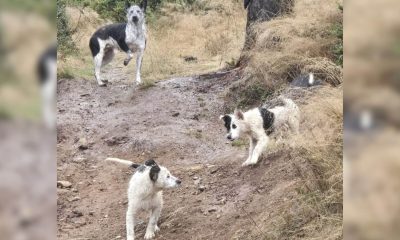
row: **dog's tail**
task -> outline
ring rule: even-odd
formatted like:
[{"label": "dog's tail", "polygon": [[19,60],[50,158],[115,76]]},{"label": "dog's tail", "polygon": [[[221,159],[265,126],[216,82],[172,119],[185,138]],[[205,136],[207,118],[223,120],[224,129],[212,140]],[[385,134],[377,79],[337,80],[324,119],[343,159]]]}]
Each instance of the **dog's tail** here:
[{"label": "dog's tail", "polygon": [[298,109],[298,107],[294,102],[292,99],[287,98],[283,96],[280,96],[279,99],[284,103],[285,107],[293,109]]},{"label": "dog's tail", "polygon": [[308,84],[309,86],[313,86],[315,82],[314,78],[314,74],[312,73],[310,73],[309,76]]},{"label": "dog's tail", "polygon": [[130,161],[117,158],[107,158],[106,161],[109,161],[118,163],[131,167],[135,169],[139,167],[140,165],[141,164],[136,164]]}]

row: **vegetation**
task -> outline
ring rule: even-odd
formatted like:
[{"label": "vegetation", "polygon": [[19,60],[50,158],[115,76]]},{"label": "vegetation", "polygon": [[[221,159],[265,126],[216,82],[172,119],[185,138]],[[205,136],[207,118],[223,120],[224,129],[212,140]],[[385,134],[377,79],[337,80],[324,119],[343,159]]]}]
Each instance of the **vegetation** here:
[{"label": "vegetation", "polygon": [[58,51],[59,51],[64,54],[68,54],[73,52],[76,48],[71,36],[72,36],[72,31],[69,24],[69,21],[66,14],[66,0],[57,0],[57,31],[58,29],[57,37]]}]

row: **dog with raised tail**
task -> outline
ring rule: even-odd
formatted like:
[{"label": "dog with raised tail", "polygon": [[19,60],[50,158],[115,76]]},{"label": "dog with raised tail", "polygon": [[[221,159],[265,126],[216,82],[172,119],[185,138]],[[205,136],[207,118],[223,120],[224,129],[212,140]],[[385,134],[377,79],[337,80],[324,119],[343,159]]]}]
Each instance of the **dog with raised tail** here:
[{"label": "dog with raised tail", "polygon": [[177,187],[181,185],[181,180],[171,174],[167,168],[160,166],[153,160],[147,160],[143,165],[134,163],[126,160],[115,158],[107,158],[106,161],[114,162],[122,164],[137,170],[133,175],[129,183],[128,194],[128,207],[126,217],[127,240],[134,240],[134,215],[140,210],[150,211],[151,213],[144,238],[146,239],[150,239],[154,237],[156,232],[160,230],[157,224],[163,205],[162,190]]},{"label": "dog with raised tail", "polygon": [[299,126],[300,112],[298,106],[290,99],[283,97],[279,98],[283,102],[283,106],[277,106],[271,109],[263,108],[255,108],[243,113],[243,112],[237,109],[231,114],[221,115],[219,119],[223,120],[228,133],[226,136],[228,140],[233,141],[243,136],[247,136],[250,142],[249,155],[246,161],[241,165],[244,166],[253,165],[257,164],[260,156],[265,150],[268,144],[270,135],[277,130],[280,130],[289,127],[293,133],[297,134],[299,130]]},{"label": "dog with raised tail", "polygon": [[105,26],[97,30],[92,36],[89,42],[89,46],[94,60],[95,77],[99,86],[105,86],[107,81],[101,79],[101,67],[111,62],[115,54],[115,50],[119,49],[127,53],[127,57],[124,61],[124,65],[127,66],[136,52],[136,83],[139,84],[142,82],[141,77],[141,69],[143,56],[146,45],[147,34],[146,36],[145,14],[147,5],[147,0],[143,0],[140,6],[136,5],[132,5],[128,2],[125,3],[127,22],[125,23],[118,23]]}]

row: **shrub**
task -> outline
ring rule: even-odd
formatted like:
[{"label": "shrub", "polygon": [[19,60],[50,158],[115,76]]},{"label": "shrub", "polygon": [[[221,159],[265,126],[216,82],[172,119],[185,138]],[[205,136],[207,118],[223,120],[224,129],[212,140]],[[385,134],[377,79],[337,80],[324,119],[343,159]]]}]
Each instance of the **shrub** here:
[{"label": "shrub", "polygon": [[61,53],[68,54],[75,50],[76,48],[74,43],[71,38],[72,32],[69,26],[68,18],[67,17],[65,7],[66,9],[66,4],[65,0],[57,0],[57,29],[58,31],[57,36],[58,48],[57,48]]}]

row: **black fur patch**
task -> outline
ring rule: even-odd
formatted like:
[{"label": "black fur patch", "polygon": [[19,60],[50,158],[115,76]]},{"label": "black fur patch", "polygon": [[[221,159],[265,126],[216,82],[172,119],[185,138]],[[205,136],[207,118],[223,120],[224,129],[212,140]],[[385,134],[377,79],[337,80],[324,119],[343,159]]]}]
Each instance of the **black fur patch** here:
[{"label": "black fur patch", "polygon": [[149,159],[151,160],[146,160],[145,163],[146,166],[150,166],[150,167],[158,165],[153,159]]},{"label": "black fur patch", "polygon": [[266,131],[267,135],[270,135],[273,131],[274,130],[273,127],[274,120],[275,118],[274,113],[265,108],[259,108],[259,110],[263,120],[263,127]]},{"label": "black fur patch", "polygon": [[150,179],[154,182],[156,181],[158,177],[158,173],[159,173],[161,169],[160,168],[158,165],[153,165],[155,166],[152,166],[149,173]]},{"label": "black fur patch", "polygon": [[222,119],[224,120],[225,124],[224,124],[227,130],[227,132],[229,132],[231,127],[231,123],[232,119],[231,116],[228,115],[224,115]]},{"label": "black fur patch", "polygon": [[127,23],[114,23],[116,24],[111,24],[100,28],[93,34],[90,40],[89,44],[92,54],[93,57],[97,55],[99,53],[100,49],[98,38],[105,40],[111,37],[116,40],[119,46],[123,51],[128,52],[129,48],[125,41],[126,35],[125,31]]},{"label": "black fur patch", "polygon": [[46,62],[46,61],[51,60],[52,60],[56,61],[57,55],[57,47],[54,45],[49,48],[40,56],[39,61],[37,67],[37,72],[40,83],[43,84],[49,76],[49,69],[47,69]]}]

